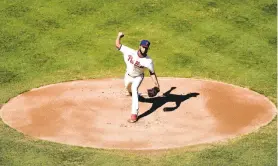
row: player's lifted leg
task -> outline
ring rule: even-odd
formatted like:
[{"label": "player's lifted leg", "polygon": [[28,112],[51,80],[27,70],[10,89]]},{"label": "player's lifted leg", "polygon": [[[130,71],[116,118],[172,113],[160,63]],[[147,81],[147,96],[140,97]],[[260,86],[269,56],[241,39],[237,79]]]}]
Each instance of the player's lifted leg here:
[{"label": "player's lifted leg", "polygon": [[125,89],[124,89],[126,97],[127,96],[132,96],[132,92],[131,88],[133,80],[133,78],[131,78],[128,74],[128,73],[125,74],[124,83]]},{"label": "player's lifted leg", "polygon": [[125,95],[128,96],[132,96],[131,88],[132,84],[133,83],[128,83],[125,87]]}]

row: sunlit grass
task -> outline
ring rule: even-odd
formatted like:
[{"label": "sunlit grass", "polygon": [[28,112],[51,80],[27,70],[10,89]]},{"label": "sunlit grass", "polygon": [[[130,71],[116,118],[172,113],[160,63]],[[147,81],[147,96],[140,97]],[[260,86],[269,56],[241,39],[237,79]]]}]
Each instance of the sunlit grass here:
[{"label": "sunlit grass", "polygon": [[[276,28],[277,2],[272,0],[226,1],[215,0],[187,1],[133,1],[126,0],[116,1],[91,1],[87,0],[75,1],[17,1],[0,1],[0,103],[5,103],[11,98],[21,93],[40,86],[69,80],[114,77],[122,77],[125,69],[121,54],[115,49],[114,42],[118,31],[122,31],[126,34],[122,41],[126,45],[136,49],[141,39],[149,39],[151,43],[150,55],[154,60],[155,68],[158,76],[203,78],[217,80],[249,88],[266,96],[272,101],[276,102],[277,75],[276,70],[276,51],[277,43]],[[228,142],[223,144],[214,144],[199,150],[189,150],[185,148],[153,156],[140,155],[136,153],[113,151],[74,147],[37,140],[27,137],[6,126],[0,120],[0,165],[165,165],[277,165],[276,142],[276,119],[271,124],[256,132]]]}]

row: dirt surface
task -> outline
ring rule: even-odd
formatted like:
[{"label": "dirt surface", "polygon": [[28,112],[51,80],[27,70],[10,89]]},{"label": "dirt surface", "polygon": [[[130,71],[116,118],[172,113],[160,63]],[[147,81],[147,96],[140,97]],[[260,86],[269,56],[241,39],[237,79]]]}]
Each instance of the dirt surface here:
[{"label": "dirt surface", "polygon": [[[131,112],[131,97],[124,95],[122,79],[100,79],[68,82],[50,85],[39,88],[33,89],[12,99],[1,108],[1,116],[3,121],[11,127],[25,134],[41,139],[67,144],[90,147],[113,149],[147,150],[173,148],[190,145],[224,140],[244,134],[249,133],[270,122],[276,114],[276,108],[267,98],[253,91],[235,86],[218,82],[194,79],[172,78],[159,78],[162,93],[158,97],[152,98],[146,98],[140,97],[140,118],[137,123],[131,124],[127,122]],[[153,86],[152,80],[146,77],[139,90],[142,93],[146,93],[146,89]]]}]

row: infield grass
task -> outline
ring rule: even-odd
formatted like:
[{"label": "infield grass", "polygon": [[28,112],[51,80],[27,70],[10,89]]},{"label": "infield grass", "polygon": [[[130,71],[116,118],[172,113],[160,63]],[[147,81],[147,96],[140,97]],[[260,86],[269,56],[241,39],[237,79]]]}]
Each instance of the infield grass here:
[{"label": "infield grass", "polygon": [[[277,15],[277,2],[273,0],[235,0],[231,2],[227,0],[196,0],[182,1],[178,0],[164,1],[155,0],[151,1],[120,0],[116,1],[108,0],[100,1],[96,0],[92,1],[87,0],[71,1],[55,0],[39,1],[31,0],[25,1],[21,0],[7,1],[0,1],[0,103],[5,103],[11,98],[21,93],[40,86],[70,80],[112,77],[123,77],[125,68],[121,55],[115,48],[114,43],[118,30],[125,33],[122,43],[137,49],[140,39],[149,39],[151,43],[150,55],[154,60],[156,72],[160,76],[212,79],[248,88],[264,95],[276,104],[277,74],[276,66],[277,62],[277,35],[276,31]],[[270,124],[253,133],[222,143],[196,146],[160,152],[143,153],[112,150],[105,150],[68,146],[34,139],[19,133],[7,126],[0,119],[0,165],[96,165],[201,165],[246,165],[271,166],[277,165],[277,122],[276,118]]]}]

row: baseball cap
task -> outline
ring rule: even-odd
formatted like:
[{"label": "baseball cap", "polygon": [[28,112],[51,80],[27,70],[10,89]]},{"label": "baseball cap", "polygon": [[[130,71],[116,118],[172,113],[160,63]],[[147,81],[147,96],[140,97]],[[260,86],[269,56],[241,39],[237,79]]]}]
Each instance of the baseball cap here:
[{"label": "baseball cap", "polygon": [[147,40],[143,40],[139,43],[141,44],[139,45],[144,47],[149,48],[150,44],[151,43]]}]

